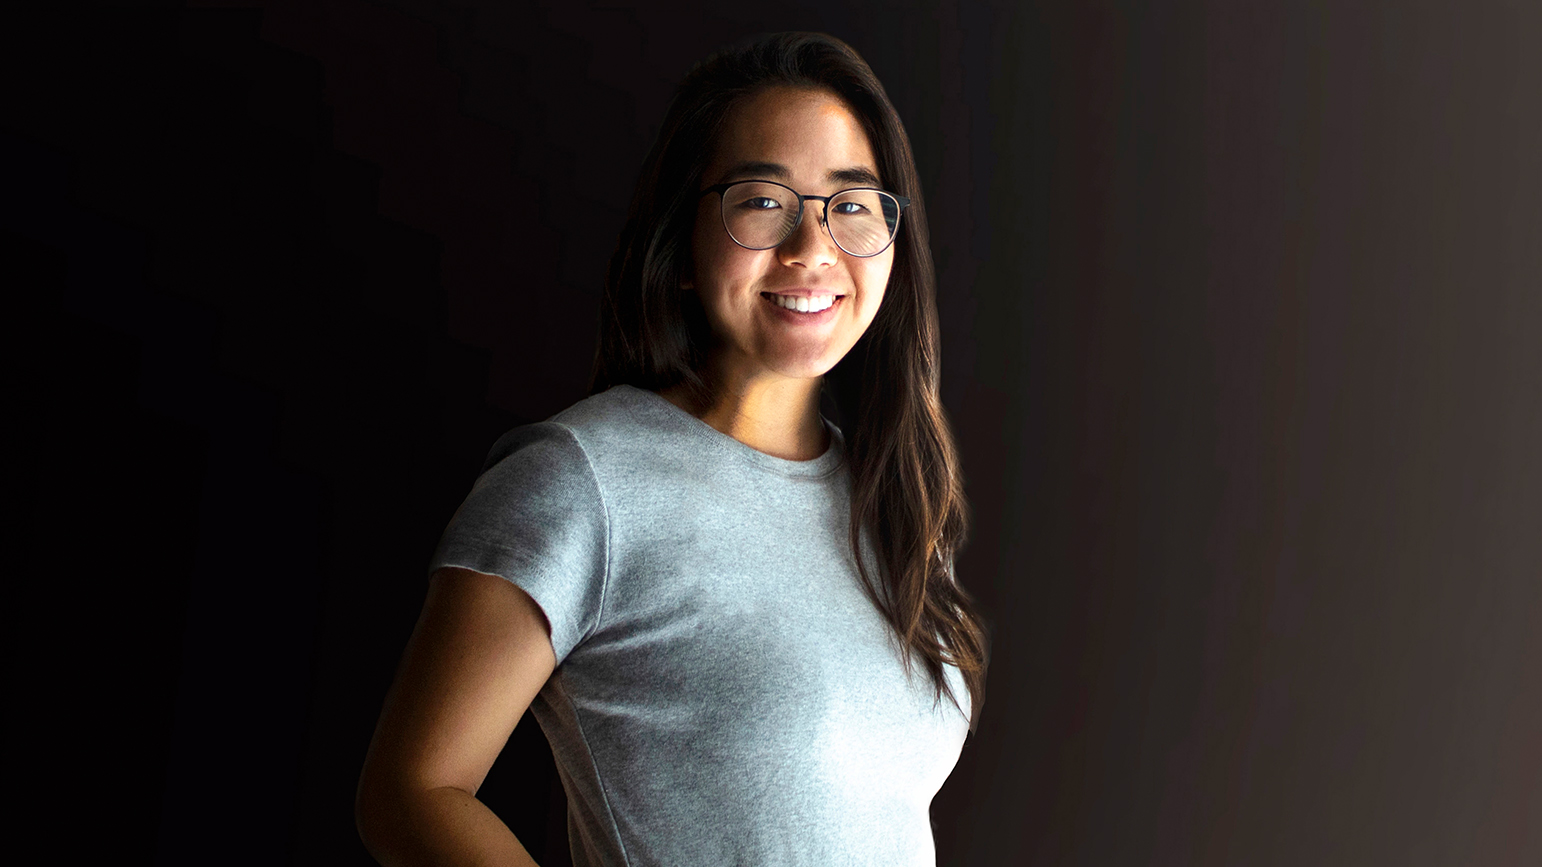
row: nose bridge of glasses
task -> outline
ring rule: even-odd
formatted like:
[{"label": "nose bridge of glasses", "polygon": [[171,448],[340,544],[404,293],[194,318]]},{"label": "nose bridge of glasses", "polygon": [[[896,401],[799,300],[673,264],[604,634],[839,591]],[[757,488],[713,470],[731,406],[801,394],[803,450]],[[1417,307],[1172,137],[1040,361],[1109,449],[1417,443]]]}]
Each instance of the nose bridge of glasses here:
[{"label": "nose bridge of glasses", "polygon": [[828,230],[828,208],[831,197],[818,196],[814,195],[800,195],[799,196],[805,210],[808,206],[808,202],[811,200],[819,204],[820,208],[818,215],[819,223]]},{"label": "nose bridge of glasses", "polygon": [[[830,197],[798,194],[800,211],[797,218],[787,227],[785,236],[777,246],[788,254],[801,258],[811,244],[824,248],[826,252],[840,249],[830,232],[827,209]],[[797,238],[805,222],[811,223],[812,238],[808,239]],[[804,220],[815,207],[814,220]]]},{"label": "nose bridge of glasses", "polygon": [[815,207],[819,208],[814,214],[813,224],[816,237],[823,233],[823,242],[839,247],[836,243],[836,236],[830,233],[830,196],[807,196],[797,192],[797,206],[799,210],[796,221],[786,231],[786,238],[782,238],[782,245],[790,241],[803,224],[803,218],[810,215],[810,211]]}]

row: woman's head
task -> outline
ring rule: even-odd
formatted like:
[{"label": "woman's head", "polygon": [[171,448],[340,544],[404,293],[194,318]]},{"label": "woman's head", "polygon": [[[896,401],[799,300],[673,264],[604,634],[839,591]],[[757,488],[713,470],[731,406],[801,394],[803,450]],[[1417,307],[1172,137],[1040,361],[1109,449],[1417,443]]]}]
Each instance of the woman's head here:
[{"label": "woman's head", "polygon": [[776,85],[736,101],[721,125],[706,166],[692,233],[689,277],[682,284],[701,308],[712,333],[709,381],[742,393],[753,380],[796,379],[817,381],[847,354],[872,321],[883,298],[894,255],[891,237],[900,213],[896,199],[873,189],[882,185],[869,139],[851,110],[833,92]]},{"label": "woman's head", "polygon": [[[802,288],[818,294],[822,278],[798,280],[791,260],[779,274],[774,262],[833,253],[836,267],[864,289],[836,302],[827,346],[760,346],[773,357],[801,356],[804,361],[783,368],[818,376],[841,358],[869,325],[877,333],[899,332],[910,345],[889,347],[907,354],[930,354],[935,332],[932,270],[919,184],[907,136],[882,87],[864,61],[843,42],[821,34],[791,33],[770,36],[716,55],[698,65],[680,85],[642,174],[607,282],[593,391],[624,382],[659,391],[681,384],[704,404],[709,395],[707,360],[714,345],[741,355],[755,339],[745,305],[766,289]],[[866,260],[836,249],[815,218],[825,216],[821,202],[807,201],[803,223],[779,248],[752,252],[734,244],[722,225],[720,194],[702,191],[730,180],[749,179],[728,173],[747,162],[785,165],[797,151],[797,132],[783,136],[781,154],[772,154],[768,137],[798,106],[843,115],[822,127],[809,127],[825,145],[851,126],[850,146],[827,148],[830,159],[859,152],[876,177],[871,185],[845,175],[840,179],[802,177],[787,185],[803,195],[824,195],[853,186],[876,186],[910,199],[893,246]],[[736,283],[740,297],[718,305],[725,282]],[[758,271],[763,289],[754,289],[743,278]],[[760,180],[787,180],[752,171]],[[822,273],[822,263],[810,263],[810,273]]]}]

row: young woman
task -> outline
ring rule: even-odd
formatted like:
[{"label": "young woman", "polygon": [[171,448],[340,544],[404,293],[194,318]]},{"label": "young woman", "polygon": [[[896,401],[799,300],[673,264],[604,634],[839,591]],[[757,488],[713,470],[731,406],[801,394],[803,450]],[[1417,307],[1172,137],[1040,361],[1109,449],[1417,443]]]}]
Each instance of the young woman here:
[{"label": "young woman", "polygon": [[[474,795],[521,714],[531,706],[551,744],[568,799],[570,842],[575,865],[934,865],[928,805],[954,764],[980,704],[984,667],[983,629],[951,569],[966,523],[955,450],[939,404],[934,279],[916,170],[904,129],[872,71],[847,45],[824,35],[783,33],[705,60],[682,83],[644,170],[608,277],[593,394],[545,423],[518,428],[502,438],[436,551],[427,602],[383,712],[360,782],[357,821],[368,848],[383,864],[534,863],[509,831]],[[849,423],[844,432],[819,414],[823,387]]]}]

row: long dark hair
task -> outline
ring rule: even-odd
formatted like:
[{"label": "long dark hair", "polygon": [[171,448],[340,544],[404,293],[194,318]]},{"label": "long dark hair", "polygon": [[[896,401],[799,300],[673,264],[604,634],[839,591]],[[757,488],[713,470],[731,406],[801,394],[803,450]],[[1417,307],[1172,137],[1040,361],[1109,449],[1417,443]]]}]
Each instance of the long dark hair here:
[{"label": "long dark hair", "polygon": [[[851,543],[864,585],[906,649],[906,667],[919,662],[927,672],[937,694],[960,703],[943,674],[947,663],[957,667],[971,696],[971,729],[982,701],[987,643],[982,620],[953,574],[953,558],[965,538],[967,514],[956,450],[940,401],[935,275],[920,184],[908,138],[887,95],[867,64],[844,42],[823,34],[782,32],[715,55],[696,66],[678,88],[656,142],[646,160],[608,275],[601,311],[601,330],[591,394],[621,383],[658,391],[681,385],[697,406],[711,405],[711,386],[703,377],[712,336],[698,300],[681,286],[691,275],[691,238],[703,172],[722,124],[737,101],[772,86],[826,89],[840,97],[858,118],[875,152],[880,177],[889,189],[912,199],[901,224],[887,290],[873,322],[848,355],[825,377],[825,388],[843,418],[852,483]],[[868,535],[878,559],[876,576],[867,566],[861,539]]]}]

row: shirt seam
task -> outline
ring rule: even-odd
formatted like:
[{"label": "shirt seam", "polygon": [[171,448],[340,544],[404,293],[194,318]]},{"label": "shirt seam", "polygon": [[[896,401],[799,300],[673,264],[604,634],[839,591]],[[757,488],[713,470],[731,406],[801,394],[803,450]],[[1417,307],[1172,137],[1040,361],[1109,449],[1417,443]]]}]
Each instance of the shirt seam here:
[{"label": "shirt seam", "polygon": [[[549,422],[564,431],[571,439],[583,458],[598,498],[605,526],[605,550],[599,609],[592,627],[583,633],[575,644],[573,650],[601,629],[607,610],[611,574],[612,534],[613,530],[606,495],[592,460],[576,430],[563,422]],[[568,703],[575,725],[600,793],[610,828],[625,865],[630,865],[631,861],[625,840],[620,830],[605,777],[598,765],[597,757],[589,742],[580,710],[563,688],[563,701]]]},{"label": "shirt seam", "polygon": [[548,422],[564,431],[574,443],[583,459],[598,499],[605,527],[604,542],[604,566],[602,575],[600,601],[593,626],[580,635],[575,645],[587,639],[600,629],[606,613],[611,574],[612,527],[606,496],[593,463],[576,431],[568,425],[561,422]]},{"label": "shirt seam", "polygon": [[614,840],[623,860],[623,867],[628,867],[632,864],[625,839],[620,830],[612,804],[605,777],[598,764],[596,754],[589,742],[579,707],[573,701],[565,685],[561,690],[562,699],[567,704],[592,773],[597,784],[611,832]]}]

